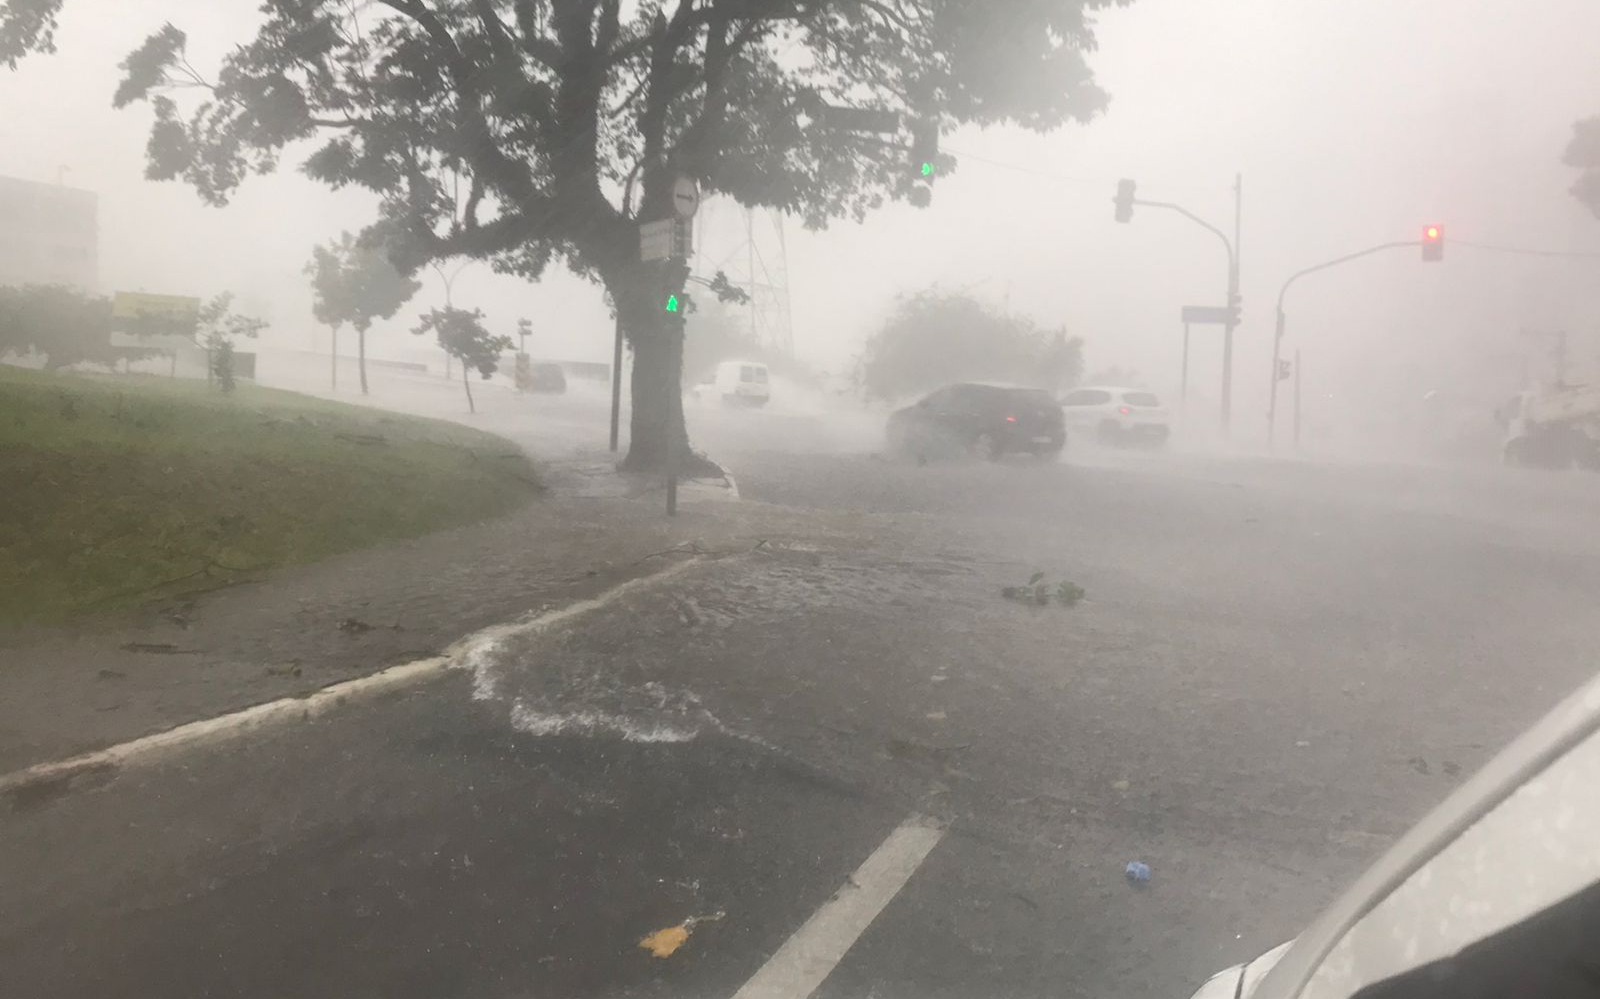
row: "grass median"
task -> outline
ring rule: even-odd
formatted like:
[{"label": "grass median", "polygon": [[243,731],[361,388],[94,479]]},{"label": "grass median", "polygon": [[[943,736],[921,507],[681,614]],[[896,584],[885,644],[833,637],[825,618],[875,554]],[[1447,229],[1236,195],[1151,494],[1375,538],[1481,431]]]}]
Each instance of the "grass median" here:
[{"label": "grass median", "polygon": [[95,376],[52,374],[0,365],[0,602],[0,624],[54,623],[223,586],[283,566],[503,514],[530,498],[540,486],[527,458],[504,438],[446,422],[403,416],[245,384],[226,398],[203,383],[149,376]]}]

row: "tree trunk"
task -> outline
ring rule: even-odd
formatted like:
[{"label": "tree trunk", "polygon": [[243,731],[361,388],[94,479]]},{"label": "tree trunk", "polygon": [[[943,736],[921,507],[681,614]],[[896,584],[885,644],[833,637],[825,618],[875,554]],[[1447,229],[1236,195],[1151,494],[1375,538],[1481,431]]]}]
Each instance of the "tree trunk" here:
[{"label": "tree trunk", "polygon": [[330,350],[331,366],[331,386],[333,390],[337,390],[337,337],[338,327],[331,324],[330,329],[331,336],[330,341],[331,346]]},{"label": "tree trunk", "polygon": [[630,388],[631,409],[629,451],[621,466],[629,471],[666,471],[669,447],[676,446],[682,454],[687,455],[688,446],[683,414],[681,384],[682,332],[679,324],[664,313],[660,318],[648,317],[624,328],[635,352]]},{"label": "tree trunk", "polygon": [[365,367],[365,328],[358,327],[358,366],[361,394],[365,396],[368,392],[367,374]]},{"label": "tree trunk", "polygon": [[666,472],[669,457],[676,457],[681,474],[687,477],[715,476],[723,473],[715,463],[693,452],[688,443],[682,399],[683,313],[667,313],[663,307],[670,290],[682,300],[686,266],[675,275],[648,266],[631,270],[607,286],[620,312],[626,337],[634,352],[630,388],[631,409],[629,450],[620,467],[627,471]]},{"label": "tree trunk", "polygon": [[470,381],[468,375],[469,366],[464,361],[461,367],[462,373],[463,383],[466,393],[467,400],[469,404],[469,412],[475,414],[475,406],[470,386]]}]

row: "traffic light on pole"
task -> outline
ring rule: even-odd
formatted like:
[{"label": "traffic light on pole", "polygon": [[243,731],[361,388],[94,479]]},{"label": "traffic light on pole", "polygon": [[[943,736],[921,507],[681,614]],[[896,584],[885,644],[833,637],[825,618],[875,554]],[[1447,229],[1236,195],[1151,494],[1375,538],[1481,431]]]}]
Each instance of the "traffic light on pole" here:
[{"label": "traffic light on pole", "polygon": [[938,153],[939,133],[939,123],[935,120],[920,120],[912,123],[911,128],[912,139],[911,164],[916,176],[931,181],[935,172]]},{"label": "traffic light on pole", "polygon": [[1436,224],[1431,224],[1424,227],[1422,242],[1422,258],[1424,262],[1438,262],[1442,260],[1444,244],[1442,227]]},{"label": "traffic light on pole", "polygon": [[1125,223],[1131,220],[1136,187],[1135,182],[1130,179],[1122,179],[1118,181],[1117,193],[1115,199],[1115,220],[1120,223]]}]

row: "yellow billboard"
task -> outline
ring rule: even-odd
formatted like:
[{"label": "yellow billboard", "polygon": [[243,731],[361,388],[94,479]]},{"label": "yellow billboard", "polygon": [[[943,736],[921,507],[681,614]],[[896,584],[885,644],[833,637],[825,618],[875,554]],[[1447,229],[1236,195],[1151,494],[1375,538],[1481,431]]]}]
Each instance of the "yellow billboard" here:
[{"label": "yellow billboard", "polygon": [[113,318],[131,319],[143,316],[192,323],[197,319],[201,300],[196,297],[165,295],[137,292],[116,291],[113,298]]}]

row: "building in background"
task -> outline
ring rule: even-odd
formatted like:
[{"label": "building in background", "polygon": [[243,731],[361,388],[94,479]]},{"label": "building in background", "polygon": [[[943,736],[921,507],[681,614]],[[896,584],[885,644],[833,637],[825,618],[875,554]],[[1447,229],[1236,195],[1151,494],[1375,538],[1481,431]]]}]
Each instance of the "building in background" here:
[{"label": "building in background", "polygon": [[0,285],[63,284],[91,293],[98,290],[98,242],[97,195],[91,191],[0,176]]}]

